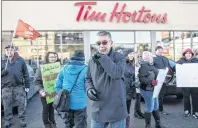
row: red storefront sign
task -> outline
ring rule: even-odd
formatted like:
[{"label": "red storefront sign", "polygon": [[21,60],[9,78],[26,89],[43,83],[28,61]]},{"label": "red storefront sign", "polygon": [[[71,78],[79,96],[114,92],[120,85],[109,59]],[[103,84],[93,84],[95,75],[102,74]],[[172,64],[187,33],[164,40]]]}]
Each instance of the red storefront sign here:
[{"label": "red storefront sign", "polygon": [[[135,22],[142,23],[155,23],[153,22],[159,23],[163,23],[163,24],[167,23],[167,13],[161,14],[157,14],[153,12],[152,13],[150,9],[146,9],[144,6],[139,10],[135,10],[131,12],[125,10],[125,9],[127,5],[125,4],[121,5],[117,2],[114,7],[112,11],[109,16],[111,17],[108,17],[108,15],[106,12],[102,12],[94,10],[94,5],[98,4],[97,3],[97,2],[90,1],[88,2],[79,2],[75,3],[75,6],[80,6],[76,19],[77,22],[80,22],[81,20],[88,21],[98,21],[105,22],[108,20],[109,22],[113,22],[115,19],[117,23],[122,22],[126,23],[130,22],[137,23]],[[118,10],[119,5],[120,6],[122,7],[121,10]]]}]

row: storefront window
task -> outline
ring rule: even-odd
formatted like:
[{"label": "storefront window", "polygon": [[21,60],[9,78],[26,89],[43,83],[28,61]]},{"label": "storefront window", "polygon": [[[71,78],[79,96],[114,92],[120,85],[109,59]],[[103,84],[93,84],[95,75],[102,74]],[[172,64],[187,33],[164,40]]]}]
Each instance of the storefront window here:
[{"label": "storefront window", "polygon": [[151,43],[151,38],[150,31],[136,31],[135,34],[135,39],[136,39],[135,43],[142,44],[147,43]]},{"label": "storefront window", "polygon": [[150,51],[151,53],[151,44],[135,44],[135,52],[142,54],[144,50],[145,51]]},{"label": "storefront window", "polygon": [[174,52],[173,37],[173,31],[157,31],[156,34],[156,38],[157,44],[155,45],[160,46],[164,47],[163,48],[163,56],[165,56],[170,59],[174,60]]},{"label": "storefront window", "polygon": [[198,49],[198,31],[196,32],[192,32],[193,43],[192,46],[193,49]]},{"label": "storefront window", "polygon": [[[62,40],[63,44],[83,44],[83,33],[81,32],[70,32],[66,31],[68,32],[63,31],[62,34]],[[55,44],[60,44],[60,35],[61,37],[60,33],[62,32],[56,32],[55,35]]]},{"label": "storefront window", "polygon": [[[107,31],[111,33],[112,39],[115,45],[116,44],[120,44],[124,43],[122,44],[129,43],[134,43],[134,32],[132,31],[116,31],[118,32],[114,31]],[[96,43],[98,39],[97,38],[97,33],[100,31],[90,31],[90,42],[91,44],[95,44]]]},{"label": "storefront window", "polygon": [[175,41],[174,39],[175,45],[175,59],[176,61],[180,59],[182,56],[183,50],[187,48],[191,48],[191,42],[192,44],[191,39],[191,32],[185,31],[180,31],[182,32],[175,31]]}]

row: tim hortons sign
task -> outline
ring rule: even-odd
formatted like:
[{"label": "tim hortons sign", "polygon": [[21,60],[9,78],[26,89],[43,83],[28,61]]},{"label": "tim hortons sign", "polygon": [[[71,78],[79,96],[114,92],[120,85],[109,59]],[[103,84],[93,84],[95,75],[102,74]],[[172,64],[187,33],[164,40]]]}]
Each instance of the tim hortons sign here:
[{"label": "tim hortons sign", "polygon": [[[98,3],[97,2],[91,1],[87,2],[77,2],[76,1],[75,6],[80,6],[78,13],[76,17],[76,21],[78,22],[83,21],[94,21],[107,22],[107,21],[111,22],[115,21],[118,23],[122,22],[127,23],[131,22],[136,23],[154,23],[163,24],[167,23],[167,13],[162,14],[158,14],[154,12],[153,12],[149,9],[147,9],[143,6],[140,10],[126,11],[125,9],[127,5],[125,4],[121,5],[117,2],[114,6],[114,7],[109,16],[107,12],[102,12],[94,10],[94,6]],[[118,8],[120,5],[122,9],[118,10]]]}]

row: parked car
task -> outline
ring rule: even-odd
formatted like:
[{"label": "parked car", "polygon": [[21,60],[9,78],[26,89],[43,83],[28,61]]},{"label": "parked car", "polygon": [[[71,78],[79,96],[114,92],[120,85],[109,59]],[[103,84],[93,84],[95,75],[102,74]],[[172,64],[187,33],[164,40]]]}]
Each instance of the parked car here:
[{"label": "parked car", "polygon": [[[30,85],[29,92],[25,94],[27,94],[26,102],[26,106],[28,102],[29,99],[30,101],[30,98],[34,96],[38,91],[33,84],[34,77],[34,73],[35,74],[33,69],[30,65],[26,63],[29,75],[30,79]],[[15,113],[17,109],[16,110],[16,105],[17,104],[13,103],[13,109],[14,113]],[[3,103],[1,103],[2,113],[3,115],[3,111],[4,107],[3,109]]]},{"label": "parked car", "polygon": [[168,84],[167,83],[165,96],[172,95],[176,95],[177,97],[177,99],[182,99],[183,97],[183,93],[182,89],[177,87],[176,84],[176,72],[175,65],[176,67],[176,62],[170,59],[169,58],[169,63],[171,67],[170,66],[169,71],[165,80]]}]

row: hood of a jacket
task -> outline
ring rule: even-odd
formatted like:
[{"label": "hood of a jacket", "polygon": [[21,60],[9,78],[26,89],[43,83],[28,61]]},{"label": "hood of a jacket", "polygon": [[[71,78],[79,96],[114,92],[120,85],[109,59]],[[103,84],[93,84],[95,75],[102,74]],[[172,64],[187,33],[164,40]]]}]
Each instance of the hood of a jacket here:
[{"label": "hood of a jacket", "polygon": [[86,67],[86,66],[83,61],[70,60],[66,66],[65,67],[65,72],[66,70],[69,74],[73,75],[76,75]]}]

